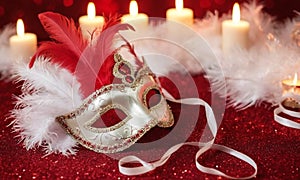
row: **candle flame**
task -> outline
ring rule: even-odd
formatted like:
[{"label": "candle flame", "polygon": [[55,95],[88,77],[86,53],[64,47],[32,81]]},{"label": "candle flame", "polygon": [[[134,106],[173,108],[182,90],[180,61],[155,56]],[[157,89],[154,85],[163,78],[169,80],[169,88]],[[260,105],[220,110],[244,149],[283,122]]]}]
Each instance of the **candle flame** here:
[{"label": "candle flame", "polygon": [[240,20],[240,8],[238,3],[235,3],[233,7],[232,16],[232,20],[234,23],[238,23]]},{"label": "candle flame", "polygon": [[298,82],[297,73],[295,73],[293,81],[293,86],[297,86],[297,80]]},{"label": "candle flame", "polygon": [[130,2],[129,13],[131,16],[137,16],[138,14],[138,5],[136,1],[134,0],[133,0]]},{"label": "candle flame", "polygon": [[183,0],[176,0],[175,2],[175,6],[177,11],[181,11],[183,8]]},{"label": "candle flame", "polygon": [[16,27],[17,31],[17,35],[20,36],[24,36],[25,31],[24,24],[22,19],[19,19],[18,18]]},{"label": "candle flame", "polygon": [[94,19],[96,15],[96,10],[95,6],[93,2],[89,2],[88,4],[87,11],[87,15],[89,19]]}]

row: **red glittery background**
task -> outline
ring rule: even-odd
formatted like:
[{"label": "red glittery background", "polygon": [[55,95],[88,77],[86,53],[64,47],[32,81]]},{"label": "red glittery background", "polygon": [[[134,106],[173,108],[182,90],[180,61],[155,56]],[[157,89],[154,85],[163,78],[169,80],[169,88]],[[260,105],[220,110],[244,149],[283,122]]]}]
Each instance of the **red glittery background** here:
[{"label": "red glittery background", "polygon": [[[273,109],[265,103],[259,107],[252,107],[242,111],[237,111],[231,108],[226,109],[222,123],[217,136],[216,143],[228,146],[244,153],[248,155],[256,161],[258,165],[258,179],[300,179],[300,131],[282,126],[273,120]],[[103,154],[99,154],[84,148],[80,147],[77,155],[66,157],[62,155],[53,154],[45,157],[41,149],[29,150],[24,149],[15,137],[18,134],[12,133],[11,128],[6,126],[12,121],[9,119],[4,119],[5,116],[13,106],[12,101],[12,94],[18,94],[19,90],[16,85],[1,81],[0,85],[1,109],[0,116],[2,120],[0,123],[0,136],[1,140],[0,145],[0,153],[1,167],[0,169],[1,179],[22,178],[34,178],[38,179],[45,178],[80,179],[121,178],[123,179],[128,177],[119,173],[117,161]],[[197,148],[187,146],[180,149],[172,156],[166,164],[151,172],[139,176],[129,177],[134,179],[143,177],[169,179],[181,178],[214,179],[220,179],[220,177],[204,174],[198,171],[195,166],[194,159]],[[242,176],[251,174],[253,170],[249,165],[228,155],[218,152],[210,151],[197,159],[203,164],[211,167],[215,167],[231,175]],[[209,85],[202,75],[198,75],[193,78],[197,84],[199,91],[199,96],[205,100],[210,100],[210,94],[208,90]],[[194,129],[190,129],[192,133],[188,140],[191,141],[197,141],[201,136],[203,126],[204,114],[201,107],[199,121]],[[154,128],[147,133],[139,142],[144,142],[157,139],[169,130],[159,128]],[[183,107],[187,110],[184,115],[188,119],[198,115],[195,111],[197,112],[198,108],[192,107]],[[181,75],[173,74],[175,78],[188,87],[189,85]],[[178,104],[170,103],[176,119],[178,116]],[[190,90],[187,87],[186,92]]]},{"label": "red glittery background", "polygon": [[[0,172],[0,179],[16,179],[20,178],[29,179],[96,179],[127,178],[138,179],[147,177],[153,179],[157,178],[166,179],[206,179],[223,179],[216,176],[203,174],[196,169],[194,162],[194,156],[198,149],[194,147],[183,147],[172,156],[166,164],[153,171],[140,176],[128,177],[119,173],[117,161],[103,154],[99,154],[80,147],[77,155],[68,157],[53,154],[45,157],[41,148],[27,151],[18,140],[8,125],[13,121],[6,118],[9,111],[13,108],[12,95],[21,93],[19,87],[9,82],[0,81],[0,159],[1,163]],[[222,144],[247,154],[258,163],[258,172],[257,179],[300,179],[300,131],[282,126],[273,120],[273,108],[268,104],[263,104],[258,107],[252,107],[238,112],[232,108],[227,108],[217,136],[216,143]],[[41,41],[48,38],[43,30],[36,17],[38,13],[50,10],[58,12],[76,20],[80,16],[85,14],[87,1],[71,0],[0,0],[0,30],[6,24],[16,22],[17,18],[24,18],[27,31],[36,33]],[[210,151],[197,159],[205,165],[222,170],[231,175],[241,176],[250,175],[254,171],[249,165],[220,152]],[[279,20],[294,16],[293,10],[300,10],[300,0],[265,0],[265,11],[275,15]],[[226,12],[231,8],[234,1],[216,0],[187,1],[185,5],[195,10],[196,17],[201,18],[207,10],[217,9],[221,12]],[[165,1],[139,0],[140,10],[152,16],[164,17],[166,9],[174,6],[173,0]],[[129,0],[120,1],[112,0],[95,0],[98,14],[103,13],[127,13]],[[208,101],[210,98],[209,85],[202,75],[197,75],[193,78],[197,84],[200,97]],[[199,121],[194,129],[189,129],[192,133],[188,140],[197,141],[201,136],[204,117],[203,109],[201,108]],[[143,137],[140,142],[150,141],[159,138],[169,132],[155,127]],[[186,110],[184,116],[188,117],[199,116],[196,107],[183,106]],[[186,82],[184,77],[176,73],[172,75],[185,87],[189,87],[189,82]],[[176,119],[178,116],[179,108],[178,104],[170,103]],[[185,88],[185,94],[189,94],[189,88]]]}]

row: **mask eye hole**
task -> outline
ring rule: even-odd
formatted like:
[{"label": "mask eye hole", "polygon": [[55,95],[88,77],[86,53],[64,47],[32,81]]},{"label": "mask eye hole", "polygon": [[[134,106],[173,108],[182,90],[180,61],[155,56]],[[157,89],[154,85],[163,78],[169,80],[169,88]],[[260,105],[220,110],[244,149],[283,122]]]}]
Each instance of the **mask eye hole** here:
[{"label": "mask eye hole", "polygon": [[120,109],[118,108],[114,108],[106,111],[101,114],[99,118],[93,123],[91,125],[92,128],[104,128],[113,126],[123,121],[127,116],[127,114]]},{"label": "mask eye hole", "polygon": [[149,109],[155,106],[160,103],[161,99],[162,98],[159,90],[157,89],[150,89],[147,93],[145,97],[144,98],[144,102],[148,109]]}]

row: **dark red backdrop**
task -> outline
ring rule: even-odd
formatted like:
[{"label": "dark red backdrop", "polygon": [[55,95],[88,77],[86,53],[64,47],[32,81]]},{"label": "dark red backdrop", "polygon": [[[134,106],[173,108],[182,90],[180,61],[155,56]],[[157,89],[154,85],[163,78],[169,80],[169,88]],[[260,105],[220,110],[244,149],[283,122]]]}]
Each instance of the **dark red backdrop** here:
[{"label": "dark red backdrop", "polygon": [[[249,108],[243,111],[237,111],[231,108],[226,109],[223,122],[219,130],[216,142],[239,150],[253,158],[258,163],[258,179],[300,179],[300,130],[285,127],[273,121],[273,109],[267,103],[263,106]],[[123,179],[128,178],[118,172],[117,161],[103,154],[98,154],[80,147],[77,155],[68,157],[53,154],[45,158],[41,148],[27,151],[15,140],[16,133],[11,133],[12,129],[8,125],[12,120],[4,118],[13,107],[12,100],[12,94],[19,94],[20,90],[17,85],[0,81],[0,175],[0,179],[16,179],[20,178],[31,179],[80,179],[119,178]],[[77,20],[79,16],[85,14],[88,1],[80,0],[0,0],[0,30],[6,24],[16,22],[17,18],[23,18],[28,31],[36,33],[40,40],[48,38],[37,18],[37,14],[48,10],[55,11]],[[132,178],[171,179],[183,178],[188,179],[222,179],[218,177],[209,175],[197,171],[193,161],[196,148],[184,147],[174,154],[166,164],[152,172]],[[253,171],[248,165],[226,155],[211,152],[197,160],[211,167],[217,167],[221,170],[230,170],[229,175],[246,175]],[[264,0],[265,10],[281,20],[295,15],[294,10],[300,11],[300,0]],[[194,9],[197,18],[202,17],[206,11],[216,9],[223,13],[232,8],[233,0],[208,0],[185,0],[185,6]],[[166,9],[174,6],[174,0],[157,1],[153,0],[139,0],[140,10],[151,16],[164,17]],[[95,0],[98,14],[105,13],[128,13],[129,0]],[[207,92],[208,84],[201,74],[194,78],[199,86],[199,95],[206,100],[210,98]],[[202,123],[198,123],[189,140],[197,140],[201,132],[199,127]],[[160,131],[154,129],[144,138],[146,139]],[[176,105],[171,103],[172,108],[176,118]],[[200,119],[204,119],[202,110],[200,114]],[[194,115],[190,112],[187,116]],[[186,83],[183,77],[182,82]]]},{"label": "dark red backdrop", "polygon": [[[39,13],[47,11],[55,11],[72,18],[77,21],[80,16],[86,14],[86,9],[88,0],[0,0],[0,29],[5,25],[9,23],[15,23],[18,18],[22,18],[24,20],[27,31],[37,33],[40,40],[46,39],[47,35],[43,30],[38,20],[37,15]],[[245,2],[245,0],[184,0],[185,6],[193,9],[197,18],[201,18],[209,10],[217,10],[220,12],[227,12],[231,9],[234,2]],[[265,6],[265,11],[277,17],[281,20],[285,18],[295,16],[294,10],[300,11],[300,0],[260,0]],[[146,13],[150,16],[155,17],[165,17],[165,13],[168,8],[174,7],[175,0],[163,0],[159,1],[151,0],[138,0],[140,11]],[[99,14],[113,14],[117,13],[121,14],[128,13],[128,9],[130,0],[92,0],[96,5],[98,15]]]}]

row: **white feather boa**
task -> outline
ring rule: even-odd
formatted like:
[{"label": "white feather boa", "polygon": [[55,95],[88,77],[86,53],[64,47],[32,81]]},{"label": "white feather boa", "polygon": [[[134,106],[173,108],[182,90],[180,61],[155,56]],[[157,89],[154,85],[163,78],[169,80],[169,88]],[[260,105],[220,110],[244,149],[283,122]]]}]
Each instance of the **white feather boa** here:
[{"label": "white feather boa", "polygon": [[[242,19],[247,20],[250,24],[250,30],[249,35],[251,46],[248,50],[237,49],[228,56],[223,55],[222,44],[221,24],[223,20],[231,18],[229,13],[219,17],[218,12],[208,12],[205,18],[196,20],[193,29],[204,40],[195,42],[195,36],[189,36],[184,33],[179,33],[178,29],[169,31],[166,24],[155,25],[144,31],[140,34],[136,33],[136,36],[127,35],[127,39],[131,40],[134,44],[137,54],[142,55],[153,52],[168,55],[183,65],[192,73],[200,73],[204,71],[211,84],[213,91],[218,93],[229,100],[229,106],[233,106],[238,109],[247,107],[258,104],[263,101],[276,105],[282,96],[281,81],[291,76],[296,72],[300,73],[300,49],[292,39],[291,34],[295,25],[297,17],[291,21],[290,20],[280,24],[275,21],[273,17],[263,12],[263,5],[259,5],[255,1],[243,4],[241,10]],[[158,43],[150,44],[146,41],[142,41],[142,36],[146,39],[150,37],[152,38],[172,40],[183,47],[188,47],[194,56],[201,63],[201,67],[188,57],[186,51],[172,48],[169,44]],[[176,70],[176,66],[163,66],[163,60],[155,62],[157,64],[151,64],[152,59],[145,59],[150,67],[154,67],[165,68],[165,73]],[[208,49],[214,53],[208,53],[206,46],[211,48]],[[226,91],[223,90],[226,86]]]},{"label": "white feather boa", "polygon": [[80,85],[68,71],[56,65],[51,63],[46,59],[42,57],[38,57],[34,65],[31,69],[26,65],[16,65],[15,69],[17,81],[24,81],[22,88],[22,94],[18,97],[16,97],[16,105],[11,114],[14,119],[13,124],[14,130],[19,133],[24,145],[27,149],[35,148],[37,146],[45,147],[46,154],[47,153],[59,152],[66,155],[75,153],[76,142],[71,137],[67,135],[64,129],[55,121],[55,117],[71,111],[80,105],[82,102],[80,91]]},{"label": "white feather boa", "polygon": [[11,68],[13,64],[14,60],[11,55],[10,53],[9,46],[9,37],[15,33],[15,28],[11,25],[6,25],[2,31],[0,31],[0,74],[2,75],[1,79],[8,78],[11,74]]},{"label": "white feather boa", "polygon": [[[281,81],[294,75],[295,72],[300,73],[300,49],[291,38],[291,34],[295,25],[296,20],[286,22],[282,24],[277,24],[271,16],[262,12],[263,6],[252,2],[243,6],[242,11],[242,18],[250,22],[250,35],[251,47],[247,50],[236,49],[232,54],[225,56],[222,51],[221,46],[221,34],[218,30],[222,20],[226,18],[226,15],[219,19],[216,17],[219,15],[209,13],[207,18],[198,22],[195,30],[205,38],[210,45],[221,65],[225,78],[225,82],[220,80],[224,78],[222,74],[215,71],[215,69],[206,69],[207,77],[212,83],[213,90],[219,93],[224,97],[228,97],[229,101],[229,105],[233,106],[239,109],[248,107],[264,101],[271,103],[275,105],[279,103],[282,93]],[[226,87],[227,93],[222,95],[223,87]],[[214,29],[212,32],[210,29]]]}]

